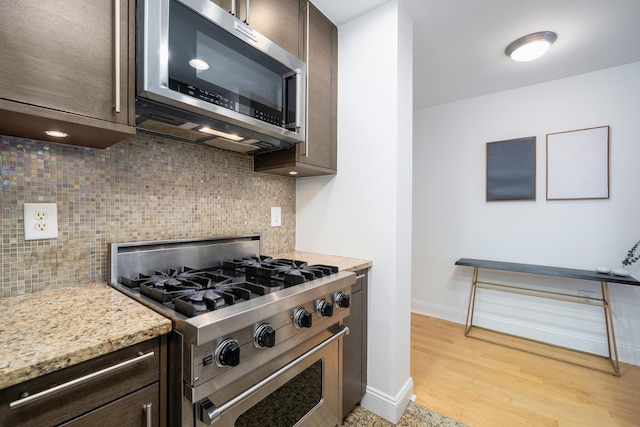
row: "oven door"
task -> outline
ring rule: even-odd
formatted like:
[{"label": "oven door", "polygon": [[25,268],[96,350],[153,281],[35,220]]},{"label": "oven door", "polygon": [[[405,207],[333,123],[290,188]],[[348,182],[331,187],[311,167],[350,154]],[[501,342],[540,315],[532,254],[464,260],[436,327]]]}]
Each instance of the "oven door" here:
[{"label": "oven door", "polygon": [[259,369],[249,373],[228,386],[212,394],[194,405],[196,426],[201,427],[212,425],[241,427],[286,426],[336,426],[341,424],[342,388],[342,337],[348,333],[348,327],[334,326],[299,346],[276,358]]}]

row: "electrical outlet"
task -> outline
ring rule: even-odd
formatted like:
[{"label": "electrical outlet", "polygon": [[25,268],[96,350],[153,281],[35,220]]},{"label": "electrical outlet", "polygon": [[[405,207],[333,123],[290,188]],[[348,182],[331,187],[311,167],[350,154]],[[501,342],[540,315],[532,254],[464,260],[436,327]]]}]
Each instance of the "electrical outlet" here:
[{"label": "electrical outlet", "polygon": [[57,203],[24,203],[24,218],[25,240],[49,239],[58,238],[57,207]]},{"label": "electrical outlet", "polygon": [[281,207],[271,207],[271,226],[273,227],[277,227],[281,226]]}]

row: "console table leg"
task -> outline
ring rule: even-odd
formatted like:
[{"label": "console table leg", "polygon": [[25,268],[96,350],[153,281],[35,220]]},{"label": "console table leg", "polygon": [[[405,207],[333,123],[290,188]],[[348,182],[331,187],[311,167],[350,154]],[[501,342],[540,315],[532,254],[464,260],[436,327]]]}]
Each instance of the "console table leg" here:
[{"label": "console table leg", "polygon": [[615,376],[620,376],[620,371],[618,355],[614,329],[614,328],[610,297],[607,282],[601,282],[601,290],[603,301],[603,305],[607,338],[608,345],[609,359],[613,368]]},{"label": "console table leg", "polygon": [[468,335],[473,323],[473,314],[475,306],[476,292],[477,287],[478,271],[478,267],[474,267],[474,269],[472,277],[470,294],[466,319],[464,336],[468,336]]}]

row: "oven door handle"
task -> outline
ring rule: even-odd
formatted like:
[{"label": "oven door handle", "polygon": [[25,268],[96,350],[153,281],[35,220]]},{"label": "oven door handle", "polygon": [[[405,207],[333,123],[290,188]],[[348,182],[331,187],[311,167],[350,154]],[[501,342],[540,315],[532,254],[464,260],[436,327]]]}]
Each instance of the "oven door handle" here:
[{"label": "oven door handle", "polygon": [[221,414],[269,383],[277,378],[320,350],[349,333],[349,328],[343,325],[340,331],[334,335],[300,356],[254,385],[241,393],[232,398],[223,404],[219,406],[214,405],[208,398],[200,402],[200,418],[202,422],[207,423],[211,425],[220,418]]}]

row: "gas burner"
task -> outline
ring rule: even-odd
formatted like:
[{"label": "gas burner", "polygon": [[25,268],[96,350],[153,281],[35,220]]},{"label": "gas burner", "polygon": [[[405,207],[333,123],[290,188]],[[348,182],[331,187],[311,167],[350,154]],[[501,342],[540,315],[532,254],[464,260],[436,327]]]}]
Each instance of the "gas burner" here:
[{"label": "gas burner", "polygon": [[226,270],[245,271],[246,266],[255,266],[265,262],[269,262],[271,259],[271,257],[263,256],[258,256],[256,257],[247,257],[239,259],[223,260],[222,263],[222,269]]},{"label": "gas burner", "polygon": [[228,306],[223,296],[214,289],[209,289],[201,291],[197,291],[187,295],[175,298],[173,302],[175,307],[175,310],[187,316],[192,317],[205,312]]},{"label": "gas burner", "polygon": [[269,263],[276,265],[288,266],[292,268],[301,268],[307,265],[307,263],[303,261],[286,259],[274,259]]},{"label": "gas burner", "polygon": [[206,276],[207,272],[203,270],[198,270],[187,267],[183,267],[179,269],[170,269],[166,272],[157,271],[149,275],[143,274],[136,275],[133,279],[125,277],[121,277],[121,283],[131,288],[139,287],[142,284],[158,288],[165,287],[185,287],[199,289],[209,287],[210,283],[210,278]]},{"label": "gas burner", "polygon": [[[288,281],[290,271],[291,272],[303,269],[307,264],[301,261],[279,259],[270,259],[257,264],[250,265],[246,267],[247,278],[251,281],[255,281],[261,278],[280,280],[286,283],[292,283],[297,284],[302,283],[307,280],[312,280],[316,277],[313,274],[305,276],[302,280],[296,277]],[[296,276],[303,276],[300,274],[292,273]]]},{"label": "gas burner", "polygon": [[211,288],[221,283],[232,282],[230,277],[220,275],[208,270],[199,270],[187,267],[182,267],[178,269],[170,269],[166,272],[157,271],[149,275],[143,274],[138,274],[132,279],[125,277],[121,277],[121,283],[131,288],[139,288],[141,294],[149,297],[161,303],[172,303],[177,298],[182,298],[193,294],[201,290]]},{"label": "gas burner", "polygon": [[338,268],[333,266],[319,265],[313,265],[309,266],[306,262],[294,260],[282,259],[272,259],[256,264],[247,265],[245,268],[248,280],[255,282],[265,279],[270,279],[279,280],[285,283],[285,287],[299,284],[338,272]]},{"label": "gas burner", "polygon": [[137,274],[133,278],[121,277],[120,282],[129,288],[139,288],[140,294],[148,297],[186,316],[191,317],[211,311],[217,310],[283,289],[310,281],[338,271],[336,267],[318,265],[310,266],[301,261],[284,259],[275,259],[265,256],[250,256],[242,258],[222,260],[217,266],[203,269],[196,269],[188,267],[171,268],[165,271],[155,271],[150,274]]},{"label": "gas burner", "polygon": [[284,288],[281,282],[278,286],[269,286],[257,283],[243,282],[235,283],[219,283],[214,288],[197,291],[184,295],[177,296],[173,301],[175,310],[187,316],[192,317],[205,312],[217,310],[255,298]]},{"label": "gas burner", "polygon": [[309,280],[312,280],[321,276],[316,276],[313,271],[306,269],[291,269],[286,271],[283,276],[283,280],[287,283],[294,284],[298,284],[303,283]]}]

